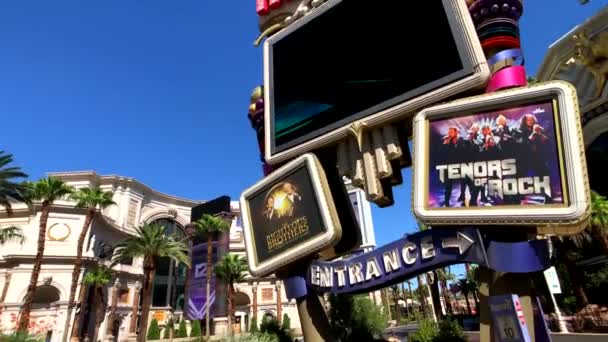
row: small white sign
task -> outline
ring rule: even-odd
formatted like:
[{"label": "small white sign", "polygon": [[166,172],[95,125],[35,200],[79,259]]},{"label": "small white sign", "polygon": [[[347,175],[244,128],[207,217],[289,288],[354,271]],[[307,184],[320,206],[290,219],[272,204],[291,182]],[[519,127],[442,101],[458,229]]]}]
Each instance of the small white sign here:
[{"label": "small white sign", "polygon": [[544,275],[548,286],[551,293],[554,294],[562,294],[561,287],[556,269],[552,265],[552,267],[544,271]]}]

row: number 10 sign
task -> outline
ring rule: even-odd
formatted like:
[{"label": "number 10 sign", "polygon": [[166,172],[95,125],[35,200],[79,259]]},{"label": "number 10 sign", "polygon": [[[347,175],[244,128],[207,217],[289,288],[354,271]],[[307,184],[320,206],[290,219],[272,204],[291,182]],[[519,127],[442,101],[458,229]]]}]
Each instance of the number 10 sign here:
[{"label": "number 10 sign", "polygon": [[531,341],[519,298],[517,295],[502,295],[498,296],[491,296],[489,301],[490,303],[490,308],[493,324],[495,331],[494,333],[496,338],[499,342],[529,342]]}]

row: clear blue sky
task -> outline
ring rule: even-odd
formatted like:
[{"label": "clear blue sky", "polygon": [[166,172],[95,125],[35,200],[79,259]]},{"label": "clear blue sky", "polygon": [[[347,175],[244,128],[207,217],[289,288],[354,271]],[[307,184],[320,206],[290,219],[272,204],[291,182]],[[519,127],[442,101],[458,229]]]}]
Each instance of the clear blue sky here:
[{"label": "clear blue sky", "polygon": [[[0,1],[0,147],[14,154],[17,162],[34,179],[49,171],[94,170],[101,174],[118,174],[133,177],[163,192],[194,199],[209,199],[226,193],[236,199],[242,190],[260,179],[261,171],[255,138],[246,116],[250,91],[262,81],[261,49],[252,47],[257,31],[254,1],[194,0],[127,0],[91,1],[73,0],[33,1]],[[535,73],[550,43],[605,5],[607,1],[592,0],[590,4],[581,7],[576,0],[527,0],[521,27],[529,74]],[[377,239],[382,245],[415,228],[409,209],[409,182],[395,191],[397,205],[388,209],[373,209]]]}]

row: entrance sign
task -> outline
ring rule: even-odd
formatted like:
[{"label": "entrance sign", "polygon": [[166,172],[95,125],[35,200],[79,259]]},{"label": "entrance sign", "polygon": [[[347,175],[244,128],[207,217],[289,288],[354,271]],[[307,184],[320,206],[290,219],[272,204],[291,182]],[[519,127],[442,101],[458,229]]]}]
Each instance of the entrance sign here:
[{"label": "entrance sign", "polygon": [[452,0],[388,1],[377,3],[361,0],[329,0],[266,41],[264,46],[265,92],[265,159],[270,164],[275,164],[344,139],[352,123],[358,122],[369,128],[380,127],[396,120],[409,117],[416,110],[470,89],[484,86],[489,76],[489,69],[465,2]]},{"label": "entrance sign", "polygon": [[518,296],[513,294],[514,295],[508,295],[490,296],[489,301],[491,315],[495,333],[495,336],[499,342],[529,342],[531,341],[520,301]]},{"label": "entrance sign", "polygon": [[583,229],[590,213],[590,201],[578,104],[575,89],[565,82],[553,82],[464,99],[426,109],[416,116],[414,126],[415,149],[413,210],[417,218],[428,224],[489,224],[541,226],[545,233],[570,234]]},{"label": "entrance sign", "polygon": [[428,230],[413,234],[372,251],[347,259],[330,262],[316,261],[312,263],[306,276],[309,287],[320,292],[345,293],[364,293],[399,283],[414,276],[437,268],[459,263],[473,263],[486,265],[487,263],[479,232],[474,227],[455,230]]},{"label": "entrance sign", "polygon": [[342,229],[325,174],[317,158],[311,154],[305,154],[277,170],[244,192],[241,197],[241,206],[249,271],[255,276],[266,276],[289,264],[311,255],[320,254],[321,258],[333,258],[335,254],[332,248],[342,237]]}]

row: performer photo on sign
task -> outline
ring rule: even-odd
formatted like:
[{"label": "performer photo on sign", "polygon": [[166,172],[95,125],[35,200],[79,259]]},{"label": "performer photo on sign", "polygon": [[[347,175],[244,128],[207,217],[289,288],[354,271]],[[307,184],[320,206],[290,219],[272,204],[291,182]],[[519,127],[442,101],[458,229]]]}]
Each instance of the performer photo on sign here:
[{"label": "performer photo on sign", "polygon": [[457,116],[452,118],[430,121],[430,141],[429,148],[430,170],[428,205],[433,208],[448,207],[465,207],[515,205],[563,204],[563,186],[561,176],[561,162],[558,156],[555,120],[555,110],[553,102],[546,102],[500,110],[493,112]]},{"label": "performer photo on sign", "polygon": [[273,256],[298,242],[323,232],[324,227],[321,221],[318,206],[315,200],[314,192],[305,167],[295,172],[274,183],[266,189],[253,196],[250,201],[252,223],[255,228],[255,236],[256,244],[263,247],[257,257],[263,258]]}]

